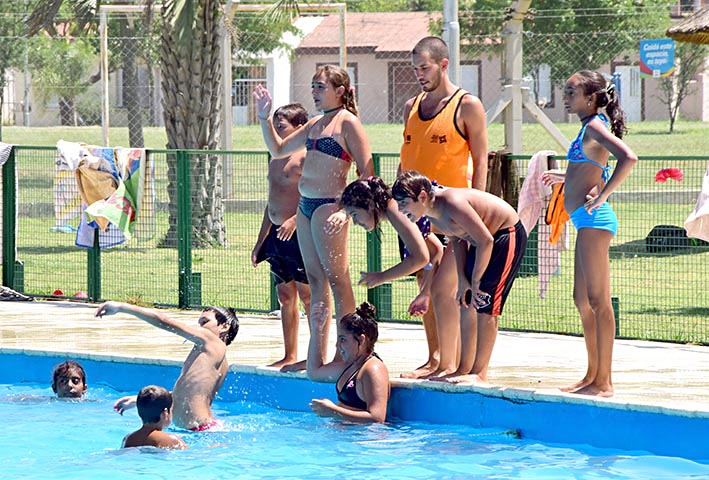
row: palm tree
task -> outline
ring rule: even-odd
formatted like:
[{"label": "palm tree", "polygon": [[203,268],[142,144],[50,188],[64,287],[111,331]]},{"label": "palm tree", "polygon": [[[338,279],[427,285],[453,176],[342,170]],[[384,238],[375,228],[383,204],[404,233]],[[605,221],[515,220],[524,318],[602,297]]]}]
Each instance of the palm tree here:
[{"label": "palm tree", "polygon": [[[222,77],[221,50],[224,29],[220,28],[223,0],[164,0],[162,14],[161,67],[164,117],[168,140],[167,149],[186,149],[213,150],[218,149],[221,131],[221,99]],[[222,197],[222,156],[206,154],[191,155],[191,181],[193,244],[197,248],[211,245],[227,246]],[[176,198],[176,162],[171,158],[168,162],[168,190],[170,197],[170,217],[169,230],[164,242],[165,246],[176,246],[177,205]],[[283,14],[290,15],[299,8],[296,0],[279,0],[268,13],[278,18]]]},{"label": "palm tree", "polygon": [[[164,119],[168,140],[167,149],[218,150],[221,131],[221,81],[222,73],[220,16],[222,11],[220,0],[170,0],[163,3],[161,46],[160,52]],[[207,154],[190,155],[193,247],[202,247],[210,245],[227,245],[222,198],[222,156]],[[177,240],[177,171],[175,158],[168,158],[169,227],[163,246],[176,246]]]}]

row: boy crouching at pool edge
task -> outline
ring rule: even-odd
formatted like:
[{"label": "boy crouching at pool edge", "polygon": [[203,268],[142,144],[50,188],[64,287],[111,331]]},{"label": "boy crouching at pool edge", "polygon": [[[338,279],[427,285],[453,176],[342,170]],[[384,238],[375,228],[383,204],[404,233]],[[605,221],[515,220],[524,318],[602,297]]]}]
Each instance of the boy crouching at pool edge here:
[{"label": "boy crouching at pool edge", "polygon": [[[123,303],[109,301],[99,306],[95,314],[96,318],[123,312],[132,315],[156,327],[178,335],[195,344],[183,364],[181,372],[172,390],[174,405],[174,423],[177,427],[195,431],[203,431],[214,427],[218,424],[211,411],[212,402],[225,380],[228,369],[226,350],[238,333],[239,323],[233,309],[221,307],[208,307],[203,310],[196,326],[184,324],[171,318],[162,312]],[[125,396],[114,403],[114,410],[121,414],[126,410],[135,406],[136,396]]]},{"label": "boy crouching at pool edge", "polygon": [[159,386],[150,385],[141,389],[137,397],[137,411],[143,423],[141,428],[125,436],[122,443],[122,448],[149,446],[166,449],[174,449],[183,450],[188,448],[185,442],[177,435],[164,432],[163,429],[168,427],[172,420],[172,408],[173,404],[172,395],[167,389]]}]

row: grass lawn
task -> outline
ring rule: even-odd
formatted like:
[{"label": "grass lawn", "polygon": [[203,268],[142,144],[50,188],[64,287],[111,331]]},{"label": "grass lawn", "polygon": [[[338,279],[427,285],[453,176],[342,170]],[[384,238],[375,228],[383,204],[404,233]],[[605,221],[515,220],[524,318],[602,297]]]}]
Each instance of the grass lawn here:
[{"label": "grass lawn", "polygon": [[[638,155],[643,156],[649,155],[658,156],[705,155],[709,150],[709,123],[678,121],[672,134],[668,134],[668,121],[633,123],[629,125],[629,132],[625,140]],[[2,140],[7,143],[23,145],[54,146],[58,140],[77,141],[98,145],[102,144],[101,127],[26,127],[4,126],[2,130]],[[399,152],[402,138],[402,126],[397,124],[374,124],[365,126],[373,152]],[[523,124],[523,152],[530,154],[540,150],[552,149],[562,154],[560,148],[539,124]],[[259,126],[233,127],[233,150],[265,150]],[[165,129],[158,127],[146,127],[144,131],[146,148],[164,149],[166,144]],[[494,123],[488,128],[489,150],[496,150],[504,147],[504,129],[501,123]],[[110,143],[114,146],[128,146],[128,128],[110,128]],[[558,123],[558,127],[570,141],[577,135],[579,123]]]},{"label": "grass lawn", "polygon": [[[627,142],[638,152],[642,160],[612,200],[622,226],[611,247],[612,293],[618,298],[620,335],[628,337],[709,343],[709,309],[705,285],[709,274],[709,247],[700,247],[664,254],[650,254],[645,251],[644,238],[655,224],[681,225],[693,206],[708,161],[676,158],[682,156],[700,156],[709,153],[709,123],[679,122],[675,134],[667,135],[664,121],[633,124]],[[260,132],[257,127],[234,128],[235,149],[254,150],[253,154],[228,156],[235,173],[231,201],[240,206],[226,215],[229,247],[193,250],[193,271],[201,273],[202,303],[232,305],[242,309],[270,311],[268,266],[251,267],[250,254],[260,222],[266,191],[266,158]],[[50,232],[55,223],[53,214],[54,150],[23,150],[18,154],[20,216],[17,242],[19,259],[24,262],[24,284],[27,293],[46,295],[60,287],[68,296],[86,289],[87,252],[74,246],[74,235]],[[102,251],[102,297],[148,304],[178,304],[178,263],[175,249],[155,248],[167,229],[167,214],[159,207],[166,202],[164,154],[156,153],[156,215],[131,243]],[[561,270],[552,279],[545,299],[539,298],[538,276],[528,275],[518,278],[501,319],[501,328],[576,333],[582,331],[572,299],[573,277],[573,251],[563,252]],[[54,146],[58,139],[100,143],[101,128],[41,128],[3,127],[3,141],[16,144]],[[402,129],[397,125],[366,126],[374,152],[391,152],[382,167],[388,179],[396,167]],[[407,320],[406,308],[417,287],[411,277],[392,283],[391,318]],[[352,226],[350,238],[350,269],[354,285],[366,266],[366,236],[362,229]],[[559,149],[538,125],[524,125],[524,151],[529,153],[542,149]],[[399,261],[394,231],[386,224],[382,235],[382,264],[385,268]],[[654,183],[655,171],[670,166],[680,166],[685,174],[684,182]],[[146,129],[146,144],[160,150],[165,144],[163,129]],[[502,126],[496,123],[489,128],[490,149],[501,148]],[[127,130],[112,129],[112,144],[126,144]],[[569,139],[576,134],[578,124],[559,125]],[[366,289],[354,286],[357,302],[367,299]],[[537,261],[530,257],[528,268],[534,270]],[[672,160],[642,158],[672,156]]]}]

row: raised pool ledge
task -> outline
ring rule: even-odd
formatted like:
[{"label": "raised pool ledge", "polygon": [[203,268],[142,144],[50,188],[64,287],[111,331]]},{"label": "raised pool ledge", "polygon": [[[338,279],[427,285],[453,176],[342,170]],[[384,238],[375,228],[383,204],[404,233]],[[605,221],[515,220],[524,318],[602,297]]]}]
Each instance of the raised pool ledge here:
[{"label": "raised pool ledge", "polygon": [[[518,431],[522,438],[550,443],[585,444],[597,447],[680,457],[709,463],[709,448],[706,442],[706,434],[709,430],[709,410],[681,410],[658,405],[630,403],[615,399],[600,399],[563,393],[557,390],[544,390],[454,385],[428,381],[392,379],[388,418],[392,421],[417,421],[441,424],[463,424],[481,428],[498,428]],[[120,391],[137,391],[146,384],[172,386],[180,372],[182,362],[156,359],[11,349],[0,349],[0,383],[40,382],[48,383],[54,365],[66,359],[79,360],[87,371],[87,385],[108,385]],[[310,399],[326,397],[336,401],[334,385],[312,382],[302,373],[281,373],[271,368],[233,364],[219,395],[221,401],[249,401],[284,410],[308,411]]]}]

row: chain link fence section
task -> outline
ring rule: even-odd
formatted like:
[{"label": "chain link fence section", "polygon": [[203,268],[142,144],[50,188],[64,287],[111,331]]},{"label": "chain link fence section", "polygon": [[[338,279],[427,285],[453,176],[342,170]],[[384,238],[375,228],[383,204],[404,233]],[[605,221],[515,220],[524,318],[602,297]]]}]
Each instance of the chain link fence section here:
[{"label": "chain link fence section", "polygon": [[[241,10],[234,6],[225,23],[231,37],[232,51],[231,117],[233,126],[256,125],[256,112],[251,93],[257,84],[266,84],[274,97],[274,107],[298,101],[314,114],[310,86],[313,74],[320,65],[346,63],[355,91],[362,121],[366,124],[402,124],[401,111],[406,100],[420,92],[411,64],[411,48],[422,36],[442,34],[441,12],[395,12],[377,13],[343,12],[324,7],[319,10],[303,9],[293,23],[273,20],[261,10]],[[664,15],[669,26],[669,9],[642,11],[636,24],[653,26],[632,32],[615,30],[597,31],[563,30],[561,21],[554,32],[539,32],[532,19],[524,22],[524,85],[548,117],[555,122],[574,121],[564,111],[561,87],[570,73],[581,68],[597,68],[608,74],[619,73],[621,101],[630,122],[669,120],[659,79],[639,77],[639,40],[664,37],[664,30],[657,27],[656,17]],[[100,55],[99,35],[68,38],[58,28],[54,37],[43,34],[26,40],[22,31],[5,32],[4,40],[22,43],[25,64],[10,71],[4,97],[3,124],[33,126],[81,126],[101,124]],[[159,49],[160,19],[157,12],[148,19],[144,9],[107,13],[109,81],[109,129],[128,129],[130,146],[141,146],[143,128],[162,126],[161,86]],[[460,86],[478,96],[488,109],[500,98],[504,79],[503,60],[504,40],[500,32],[505,20],[504,12],[459,11],[460,25],[487,25],[485,34],[473,34],[474,28],[462,28],[461,45]],[[702,120],[700,82],[695,82],[679,113],[684,120]],[[619,24],[613,13],[588,11],[584,14],[597,23],[601,17],[611,26]],[[556,11],[536,11],[535,18],[554,17]],[[608,57],[608,52],[619,52],[607,61],[597,61]],[[554,61],[549,61],[548,52],[553,51]],[[527,113],[524,121],[534,121]],[[232,148],[240,148],[236,138]]]}]

